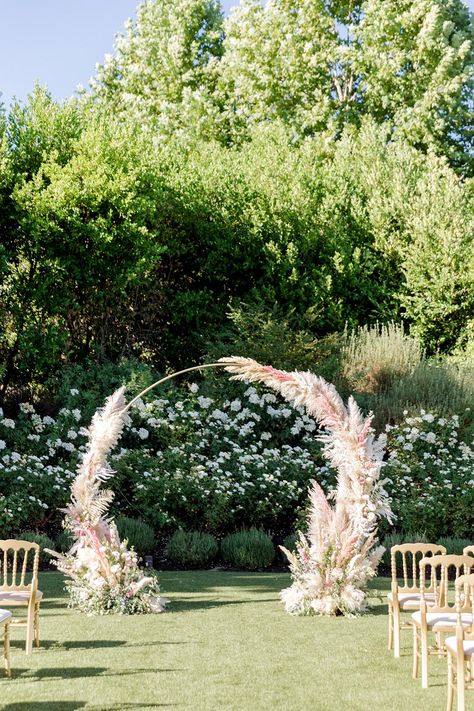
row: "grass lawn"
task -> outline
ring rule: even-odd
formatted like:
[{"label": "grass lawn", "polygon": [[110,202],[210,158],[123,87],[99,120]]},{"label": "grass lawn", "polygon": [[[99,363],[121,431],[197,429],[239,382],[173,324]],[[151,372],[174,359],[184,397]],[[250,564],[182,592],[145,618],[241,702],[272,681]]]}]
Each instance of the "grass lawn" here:
[{"label": "grass lawn", "polygon": [[[402,658],[396,661],[387,649],[387,607],[376,600],[372,613],[356,619],[296,618],[286,614],[278,599],[278,591],[290,582],[287,574],[201,571],[161,573],[160,580],[166,595],[173,600],[168,612],[154,616],[112,616],[89,618],[67,609],[60,573],[43,573],[39,580],[46,597],[42,609],[41,648],[28,658],[23,651],[23,628],[12,631],[13,679],[0,678],[0,704],[5,711],[70,711],[83,708],[104,711],[174,708],[212,711],[226,709],[245,711],[275,710],[296,711],[353,711],[414,709],[418,711],[444,709],[446,700],[446,659],[430,658],[430,689],[422,690],[419,682],[411,678],[411,632],[402,633]],[[389,580],[376,578],[372,588],[386,591]]]}]

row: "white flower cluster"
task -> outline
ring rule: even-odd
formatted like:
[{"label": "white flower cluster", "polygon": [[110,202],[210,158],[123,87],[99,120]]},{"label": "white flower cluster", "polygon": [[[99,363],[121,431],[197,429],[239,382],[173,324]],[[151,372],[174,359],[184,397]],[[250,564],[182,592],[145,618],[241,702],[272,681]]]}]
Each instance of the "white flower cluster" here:
[{"label": "white flower cluster", "polygon": [[[134,514],[171,526],[186,522],[192,508],[196,526],[214,521],[220,510],[216,528],[229,528],[250,524],[261,525],[274,530],[278,527],[291,528],[299,505],[305,498],[309,481],[313,478],[321,446],[315,442],[316,423],[306,415],[278,402],[274,394],[259,392],[251,386],[239,397],[223,401],[202,395],[197,384],[192,383],[186,396],[180,392],[145,403],[139,399],[125,426],[120,445],[111,458],[113,468],[122,467],[134,477]],[[18,420],[0,417],[0,470],[2,474],[0,491],[0,526],[13,531],[32,526],[40,526],[47,510],[59,524],[61,516],[58,510],[66,504],[73,473],[83,452],[87,429],[80,425],[85,420],[79,408],[62,408],[56,417],[38,415],[33,405],[23,402]]]},{"label": "white flower cluster", "polygon": [[[173,527],[178,524],[213,527],[219,531],[252,524],[286,532],[293,527],[298,508],[305,500],[309,482],[314,478],[330,496],[336,484],[334,471],[322,462],[315,420],[277,400],[275,394],[248,387],[240,396],[221,401],[202,395],[197,384],[193,383],[186,394],[174,391],[167,397],[137,403],[111,461],[113,468],[122,470],[133,478],[133,514],[147,519],[154,525]],[[406,415],[402,424],[387,427],[389,459],[384,469],[382,482],[390,497],[399,528],[443,535],[455,533],[449,528],[455,510],[464,512],[457,534],[466,536],[474,524],[470,511],[474,511],[474,449],[460,440],[460,417],[447,418],[423,411],[417,416]],[[63,408],[56,417],[41,416],[30,403],[22,403],[18,419],[6,418],[0,412],[0,528],[6,533],[41,525],[45,518],[58,523],[62,516],[58,510],[66,504],[72,477],[83,451],[87,431],[81,424],[86,421],[79,408]]]},{"label": "white flower cluster", "polygon": [[[406,412],[404,421],[395,426],[387,426],[390,457],[385,468],[385,487],[391,496],[399,527],[411,531],[423,531],[431,537],[447,535],[471,536],[474,521],[474,442],[469,445],[460,438],[460,416],[444,417],[422,410],[418,416],[410,416]],[[470,412],[466,410],[465,419],[469,418]]]},{"label": "white flower cluster", "polygon": [[126,466],[134,455],[137,439],[146,440],[146,459],[143,472],[136,485],[136,504],[140,511],[153,506],[162,524],[185,523],[187,505],[192,500],[196,525],[213,522],[220,510],[219,526],[232,529],[237,526],[256,524],[274,529],[279,526],[291,527],[298,505],[304,500],[309,482],[313,476],[321,447],[314,439],[316,425],[313,419],[278,402],[273,393],[259,393],[255,387],[248,387],[241,397],[219,402],[213,398],[201,395],[197,385],[193,384],[189,389],[193,396],[184,401],[161,398],[144,405],[140,404],[134,414],[141,422],[127,431],[136,437],[129,447],[124,447],[111,458],[113,466]]}]

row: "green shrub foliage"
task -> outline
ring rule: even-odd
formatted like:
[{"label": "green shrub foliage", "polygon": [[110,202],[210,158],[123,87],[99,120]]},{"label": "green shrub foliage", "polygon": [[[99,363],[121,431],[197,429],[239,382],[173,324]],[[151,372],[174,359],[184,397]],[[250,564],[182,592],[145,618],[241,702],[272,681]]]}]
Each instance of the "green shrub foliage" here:
[{"label": "green shrub foliage", "polygon": [[148,554],[152,554],[155,546],[155,538],[153,528],[143,521],[138,519],[131,518],[123,516],[120,516],[115,519],[120,538],[128,541],[128,545],[134,549],[138,556],[142,557]]},{"label": "green shrub foliage", "polygon": [[446,547],[448,553],[451,554],[461,555],[466,547],[474,545],[474,538],[471,538],[440,537],[437,542],[438,543]]},{"label": "green shrub foliage", "polygon": [[[376,429],[387,429],[390,457],[385,471],[400,534],[423,530],[428,537],[469,536],[472,529],[472,403],[474,399],[474,205],[471,115],[474,41],[470,14],[462,0],[368,0],[361,2],[247,2],[225,20],[218,0],[154,0],[143,4],[93,81],[92,94],[59,103],[37,85],[25,102],[0,113],[0,402],[0,536],[34,528],[56,535],[91,415],[117,385],[124,383],[133,394],[152,382],[156,374],[228,354],[247,355],[286,369],[311,369],[335,383],[345,397],[352,392],[365,410],[374,410]],[[335,474],[324,467],[313,421],[259,388],[244,388],[210,374],[197,391],[166,389],[136,408],[113,459],[114,514],[144,520],[157,534],[203,527],[219,536],[254,524],[281,536],[303,524],[307,485],[314,476],[330,491]]]},{"label": "green shrub foliage", "polygon": [[[296,545],[299,538],[298,534],[294,533],[291,533],[285,537],[283,541],[283,546],[288,550],[293,553],[296,551]],[[286,563],[287,561],[286,555],[281,551],[280,552],[282,556]]]},{"label": "green shrub foliage", "polygon": [[212,562],[216,557],[218,552],[218,543],[216,538],[208,533],[197,531],[185,531],[180,529],[171,536],[166,549],[166,556],[171,562],[188,567],[198,567],[205,566]]},{"label": "green shrub foliage", "polygon": [[224,141],[246,138],[252,125],[280,121],[295,141],[316,133],[333,138],[343,125],[359,125],[362,116],[370,116],[377,122],[392,127],[395,138],[400,135],[421,149],[442,152],[457,164],[472,163],[472,140],[469,97],[472,86],[472,24],[467,5],[461,1],[413,0],[408,4],[395,0],[357,0],[353,2],[315,2],[311,0],[291,0],[269,3],[247,2],[240,5],[223,21],[221,4],[215,0],[156,0],[139,5],[136,18],[128,23],[116,46],[116,51],[98,69],[93,85],[95,98],[115,115],[132,115],[137,123],[151,124],[160,137],[174,133],[214,135]]},{"label": "green shrub foliage", "polygon": [[222,540],[221,545],[222,556],[224,561],[232,566],[252,570],[266,568],[273,562],[275,555],[275,550],[270,536],[262,531],[255,528],[251,528],[248,530],[243,530],[227,536]]},{"label": "green shrub foliage", "polygon": [[[159,537],[168,536],[178,529],[204,529],[219,536],[256,525],[282,539],[288,532],[306,528],[307,489],[312,478],[318,480],[327,493],[335,486],[335,473],[324,464],[316,424],[313,419],[282,401],[273,393],[227,380],[223,373],[216,375],[209,389],[206,381],[150,394],[146,401],[138,401],[109,462],[115,473],[109,483],[116,495],[110,512],[115,516],[142,520]],[[460,361],[441,365],[426,363],[426,372],[435,374],[439,386],[417,390],[429,405],[424,409],[415,406],[417,395],[405,387],[407,399],[393,399],[394,389],[411,382],[411,374],[394,382],[387,370],[383,378],[389,390],[355,393],[377,412],[382,412],[391,397],[391,419],[386,428],[389,458],[384,468],[385,482],[397,518],[395,530],[401,533],[423,532],[432,540],[440,536],[468,537],[471,531],[474,451],[472,440],[472,412],[468,407],[456,414],[457,405],[468,402],[466,389],[462,398],[451,385],[457,378],[467,382],[469,368],[464,372]],[[92,369],[88,396],[86,371],[72,369],[80,374],[81,390],[72,386],[69,373],[62,386],[66,406],[47,416],[28,402],[21,403],[14,417],[0,411],[0,536],[7,537],[32,527],[56,537],[61,527],[62,509],[67,503],[79,456],[83,451],[91,410],[100,402],[101,383],[93,384],[99,373],[105,372],[106,389],[117,381],[121,373],[129,373],[131,383],[157,377],[150,370],[135,371],[133,363],[121,364],[115,377],[112,368]],[[375,373],[358,371],[361,361],[357,358],[351,372],[357,372],[361,391],[367,383],[378,382],[378,359],[369,362]],[[385,525],[380,535],[391,532]]]},{"label": "green shrub foliage", "polygon": [[471,418],[469,406],[474,402],[474,365],[466,360],[427,358],[417,337],[408,333],[401,324],[389,323],[385,325],[375,325],[344,332],[341,341],[339,372],[334,373],[334,379],[342,392],[355,394],[357,400],[364,409],[374,411],[374,424],[382,430],[386,423],[399,422],[403,419],[405,410],[409,409],[433,411],[438,413],[462,415],[464,427]]},{"label": "green shrub foliage", "polygon": [[69,531],[64,530],[59,533],[55,538],[55,542],[53,550],[58,552],[65,553],[69,551],[73,546],[75,541],[72,535]]},{"label": "green shrub foliage", "polygon": [[[253,322],[262,326],[262,335],[273,344],[278,333],[288,336],[280,360],[293,363],[317,341],[333,332],[376,321],[386,322],[404,315],[427,349],[448,351],[465,343],[470,322],[474,319],[472,252],[473,193],[469,181],[460,179],[441,159],[421,153],[403,141],[388,142],[390,131],[365,120],[358,129],[345,130],[330,147],[316,136],[295,144],[278,123],[254,127],[247,141],[237,148],[202,140],[187,141],[178,136],[161,142],[126,118],[119,123],[80,104],[58,106],[44,91],[37,89],[23,108],[15,107],[6,118],[0,118],[0,270],[3,286],[0,296],[0,312],[4,326],[0,339],[0,396],[19,386],[43,384],[62,363],[140,357],[161,369],[198,360],[227,326],[245,335],[246,327],[238,313],[241,303],[260,305]],[[263,339],[256,351],[267,351]]]},{"label": "green shrub foliage", "polygon": [[[382,541],[382,544],[385,549],[381,561],[384,568],[388,571],[391,567],[391,548],[396,545],[407,543],[426,543],[430,542],[423,531],[407,531],[409,532],[397,533],[391,533],[385,536]],[[399,565],[399,560],[397,559],[397,565]]]}]

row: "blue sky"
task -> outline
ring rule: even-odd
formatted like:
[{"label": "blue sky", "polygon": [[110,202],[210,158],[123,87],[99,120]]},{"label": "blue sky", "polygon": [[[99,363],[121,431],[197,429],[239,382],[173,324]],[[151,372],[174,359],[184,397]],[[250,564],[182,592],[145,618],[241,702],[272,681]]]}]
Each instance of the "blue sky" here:
[{"label": "blue sky", "polygon": [[[31,90],[36,80],[48,86],[54,97],[60,99],[72,95],[78,83],[87,86],[89,77],[94,73],[95,64],[102,61],[105,54],[112,52],[115,33],[121,31],[125,19],[133,15],[138,0],[0,0],[0,85],[1,99],[7,107],[13,96],[23,100]],[[223,0],[224,9],[228,11],[239,0]],[[468,5],[474,11],[474,0],[468,0]]]},{"label": "blue sky", "polygon": [[[112,53],[115,34],[123,29],[125,20],[133,15],[139,0],[0,0],[0,85],[1,99],[7,107],[13,96],[23,100],[33,87],[36,80],[48,86],[54,97],[60,99],[72,95],[78,83],[87,86],[88,80],[94,72],[95,65],[103,60],[105,53]],[[234,0],[226,0],[222,3],[226,11],[235,4]]]}]

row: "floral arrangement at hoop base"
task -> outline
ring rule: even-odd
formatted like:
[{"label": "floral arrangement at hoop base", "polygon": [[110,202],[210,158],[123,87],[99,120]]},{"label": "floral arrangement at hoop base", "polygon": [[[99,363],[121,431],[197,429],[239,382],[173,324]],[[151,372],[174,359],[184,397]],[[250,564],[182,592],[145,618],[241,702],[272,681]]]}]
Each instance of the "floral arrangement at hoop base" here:
[{"label": "floral arrangement at hoop base", "polygon": [[324,442],[324,454],[330,465],[338,471],[337,487],[333,495],[336,503],[332,507],[320,486],[314,481],[309,493],[310,501],[309,525],[307,537],[300,533],[295,554],[282,547],[289,560],[293,582],[291,586],[281,592],[281,598],[290,614],[353,615],[364,611],[367,606],[367,584],[374,575],[385,548],[377,545],[377,521],[380,516],[393,520],[389,499],[380,478],[384,454],[385,436],[375,437],[371,427],[372,416],[364,417],[354,399],[350,398],[346,406],[332,384],[309,372],[286,372],[262,365],[251,359],[233,357],[220,360],[233,378],[250,382],[260,382],[277,391],[296,406],[305,408],[327,431],[318,438]]},{"label": "floral arrangement at hoop base", "polygon": [[[367,589],[368,582],[375,576],[377,568],[384,550],[382,546],[373,546],[376,542],[375,535],[367,538],[356,536],[349,525],[339,536],[334,522],[331,523],[322,552],[300,531],[295,554],[280,546],[288,559],[293,582],[291,586],[281,591],[280,596],[288,613],[298,615],[343,615],[350,616],[364,612],[368,608]],[[317,483],[313,481],[313,487],[310,491],[310,499],[324,495]]]},{"label": "floral arrangement at hoop base", "polygon": [[134,551],[127,548],[127,541],[120,541],[115,524],[111,522],[108,540],[102,540],[99,551],[100,557],[96,555],[95,550],[86,544],[78,546],[72,553],[63,556],[57,563],[58,568],[71,579],[66,581],[65,587],[69,594],[69,606],[77,609],[89,615],[115,614],[137,614],[161,612],[164,608],[163,599],[159,597],[160,589],[156,575],[144,575],[138,566],[137,556]]},{"label": "floral arrangement at hoop base", "polygon": [[114,493],[101,488],[102,483],[113,474],[107,463],[107,455],[120,437],[126,415],[126,406],[123,387],[108,398],[104,407],[95,413],[88,434],[88,445],[71,488],[71,502],[65,510],[66,516],[64,527],[74,535],[75,543],[66,555],[48,551],[54,556],[56,567],[70,579],[65,583],[70,596],[69,605],[89,615],[118,613],[122,614],[157,613],[163,610],[168,601],[159,596],[160,589],[155,575],[145,575],[139,567],[136,552],[127,548],[127,541],[120,541],[116,525],[105,517]]}]

